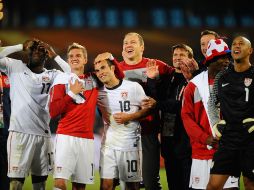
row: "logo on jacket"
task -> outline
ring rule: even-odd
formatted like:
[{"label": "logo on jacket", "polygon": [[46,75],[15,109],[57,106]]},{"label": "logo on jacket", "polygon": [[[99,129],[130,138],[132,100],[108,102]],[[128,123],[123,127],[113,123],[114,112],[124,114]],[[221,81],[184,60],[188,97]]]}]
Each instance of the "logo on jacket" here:
[{"label": "logo on jacket", "polygon": [[251,85],[252,81],[252,79],[250,78],[245,78],[244,81],[245,86],[248,87]]},{"label": "logo on jacket", "polygon": [[121,92],[121,96],[125,101],[128,97],[128,92]]},{"label": "logo on jacket", "polygon": [[47,75],[43,76],[42,77],[42,81],[46,83],[50,82],[50,77]]},{"label": "logo on jacket", "polygon": [[222,83],[222,87],[224,87],[230,84],[228,83]]}]

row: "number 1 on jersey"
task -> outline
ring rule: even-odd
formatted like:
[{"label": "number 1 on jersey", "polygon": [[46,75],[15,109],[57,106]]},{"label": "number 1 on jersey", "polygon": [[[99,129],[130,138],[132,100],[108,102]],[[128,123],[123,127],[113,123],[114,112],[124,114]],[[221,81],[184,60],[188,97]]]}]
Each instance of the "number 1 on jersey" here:
[{"label": "number 1 on jersey", "polygon": [[245,101],[248,102],[249,98],[249,89],[247,88],[245,88],[246,96],[245,97]]}]

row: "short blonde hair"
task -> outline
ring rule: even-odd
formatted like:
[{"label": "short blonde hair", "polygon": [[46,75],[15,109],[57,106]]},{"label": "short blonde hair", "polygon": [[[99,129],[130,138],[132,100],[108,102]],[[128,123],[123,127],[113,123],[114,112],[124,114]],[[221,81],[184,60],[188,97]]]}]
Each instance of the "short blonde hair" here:
[{"label": "short blonde hair", "polygon": [[138,38],[141,45],[144,45],[144,41],[142,36],[139,34],[135,32],[130,32],[126,34],[125,34],[124,38],[125,40],[126,36],[131,35],[136,35]]},{"label": "short blonde hair", "polygon": [[72,43],[72,44],[68,46],[67,55],[68,55],[71,50],[74,49],[81,49],[83,54],[86,59],[87,57],[87,48],[86,50],[85,46],[83,46],[75,42]]}]

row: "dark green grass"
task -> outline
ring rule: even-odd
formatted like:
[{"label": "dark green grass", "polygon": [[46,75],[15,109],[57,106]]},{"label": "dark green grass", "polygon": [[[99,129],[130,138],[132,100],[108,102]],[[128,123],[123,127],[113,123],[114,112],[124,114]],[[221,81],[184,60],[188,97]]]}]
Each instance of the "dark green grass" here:
[{"label": "dark green grass", "polygon": [[[97,171],[95,174],[95,183],[92,185],[87,185],[86,190],[99,190],[100,183],[99,174]],[[163,188],[164,189],[166,190],[167,189],[166,174],[164,169],[161,169],[160,176],[161,174],[161,181]],[[25,182],[23,189],[26,190],[32,190],[31,178],[29,177],[28,177]],[[53,180],[52,176],[49,176],[47,182],[46,186],[46,190],[52,190],[53,188]],[[71,190],[71,185],[72,184],[68,183],[68,190]],[[118,190],[120,190],[120,187],[115,188]]]},{"label": "dark green grass", "polygon": [[[97,171],[95,174],[95,184],[91,185],[87,185],[86,190],[99,190],[100,181],[99,177],[99,173]],[[163,190],[167,190],[168,189],[167,186],[166,174],[165,169],[161,169],[160,172],[161,183],[162,185]],[[28,177],[25,182],[23,189],[26,190],[32,190],[31,178],[29,177]],[[53,188],[53,179],[50,175],[47,181],[46,188],[48,190],[52,190]],[[242,180],[241,181],[241,186],[240,190],[244,190]],[[68,190],[71,190],[71,185],[72,184],[68,183]],[[115,188],[118,190],[120,190],[120,187]]]}]

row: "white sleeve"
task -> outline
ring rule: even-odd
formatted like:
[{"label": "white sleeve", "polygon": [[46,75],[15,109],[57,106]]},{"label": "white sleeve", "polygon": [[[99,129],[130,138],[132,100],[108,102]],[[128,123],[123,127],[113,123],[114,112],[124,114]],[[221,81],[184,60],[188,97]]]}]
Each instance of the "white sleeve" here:
[{"label": "white sleeve", "polygon": [[20,60],[18,60],[7,57],[3,57],[5,58],[1,58],[0,61],[0,71],[3,72],[9,76],[10,72],[12,72],[13,69],[18,69],[20,65],[25,64]]},{"label": "white sleeve", "polygon": [[55,59],[54,59],[64,72],[69,73],[71,73],[71,69],[68,63],[61,58],[60,56],[56,56]]},{"label": "white sleeve", "polygon": [[141,104],[141,101],[146,98],[147,98],[147,97],[142,86],[138,83],[136,83],[136,89],[135,87],[136,91],[136,97],[135,95],[137,102]]},{"label": "white sleeve", "polygon": [[22,50],[23,50],[23,44],[20,44],[12,46],[0,47],[0,58],[3,58],[13,53],[18,52]]},{"label": "white sleeve", "polygon": [[11,65],[13,61],[11,60],[14,60],[5,56],[7,56],[13,53],[18,52],[22,50],[23,50],[23,44],[18,44],[18,45],[2,47],[0,47],[0,69],[1,71],[6,73],[7,75],[8,71],[8,67],[9,67],[13,66]]}]

